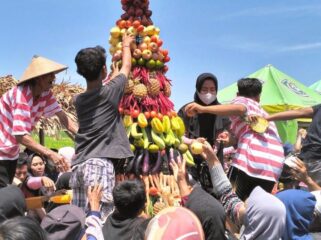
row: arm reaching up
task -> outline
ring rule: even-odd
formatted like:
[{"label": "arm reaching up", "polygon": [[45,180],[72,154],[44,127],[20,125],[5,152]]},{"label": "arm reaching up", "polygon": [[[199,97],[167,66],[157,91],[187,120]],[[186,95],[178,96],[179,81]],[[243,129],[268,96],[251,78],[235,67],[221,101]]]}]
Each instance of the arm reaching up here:
[{"label": "arm reaching up", "polygon": [[122,66],[120,70],[120,73],[124,74],[127,78],[128,77],[131,69],[131,60],[132,62],[131,55],[130,44],[132,43],[134,39],[133,35],[127,35],[126,32],[123,36],[122,45]]}]

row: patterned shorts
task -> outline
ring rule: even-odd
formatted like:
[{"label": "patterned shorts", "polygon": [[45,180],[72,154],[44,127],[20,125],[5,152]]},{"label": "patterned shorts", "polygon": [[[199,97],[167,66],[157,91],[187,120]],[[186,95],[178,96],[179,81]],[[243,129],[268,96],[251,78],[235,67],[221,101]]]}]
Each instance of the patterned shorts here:
[{"label": "patterned shorts", "polygon": [[88,212],[88,207],[87,190],[89,186],[93,186],[98,184],[102,184],[103,193],[101,203],[101,209],[102,219],[106,218],[106,217],[113,209],[113,202],[112,191],[115,185],[115,174],[114,167],[112,161],[106,158],[91,158],[82,163],[77,165],[72,168],[72,175],[70,181],[70,187],[72,188],[73,194],[72,204],[77,206],[81,208],[86,212]]}]

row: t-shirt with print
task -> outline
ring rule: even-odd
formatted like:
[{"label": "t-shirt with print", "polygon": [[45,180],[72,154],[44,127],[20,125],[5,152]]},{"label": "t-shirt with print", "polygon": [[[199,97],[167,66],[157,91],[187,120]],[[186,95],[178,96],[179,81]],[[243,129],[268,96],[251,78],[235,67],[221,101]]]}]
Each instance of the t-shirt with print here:
[{"label": "t-shirt with print", "polygon": [[[283,167],[284,157],[283,147],[274,122],[270,122],[266,132],[262,133],[262,134],[252,131],[250,127],[243,119],[244,116],[234,116],[230,117],[231,123],[231,130],[238,140],[238,145],[232,160],[232,166],[233,166],[241,170],[250,176],[270,181],[277,181],[281,173]],[[232,102],[232,104],[240,104],[245,106],[247,110],[245,115],[254,115],[264,117],[269,115],[260,107],[259,103],[249,98],[241,97],[236,97]]]},{"label": "t-shirt with print", "polygon": [[312,107],[313,109],[313,116],[312,121],[308,129],[307,135],[305,139],[303,140],[302,145],[301,154],[300,152],[299,158],[303,160],[321,160],[321,104]]},{"label": "t-shirt with print", "polygon": [[117,159],[131,157],[133,156],[124,126],[123,125],[121,116],[118,111],[118,105],[123,95],[124,89],[127,79],[124,74],[120,74],[105,85],[93,90],[82,93],[76,97],[75,104],[79,125],[79,129],[75,139],[76,145],[76,156],[72,163],[73,166],[83,162],[91,158],[112,158]]},{"label": "t-shirt with print", "polygon": [[32,93],[30,86],[26,84],[22,84],[14,87],[5,93],[0,100],[0,160],[13,160],[17,159],[20,151],[19,144],[14,136],[21,135],[30,134],[34,127],[41,117],[50,117],[62,110],[51,91],[44,91],[37,100],[34,99]]}]

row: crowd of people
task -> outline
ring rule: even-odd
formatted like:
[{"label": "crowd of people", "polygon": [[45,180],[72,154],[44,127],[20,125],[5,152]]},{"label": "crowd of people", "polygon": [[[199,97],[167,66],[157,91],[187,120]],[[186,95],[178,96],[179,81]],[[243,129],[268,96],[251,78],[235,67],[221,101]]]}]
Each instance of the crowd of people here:
[{"label": "crowd of people", "polygon": [[[179,155],[169,163],[179,190],[180,206],[165,208],[152,217],[146,214],[147,194],[146,187],[140,177],[115,183],[115,169],[119,163],[133,156],[118,108],[131,68],[131,55],[130,46],[135,37],[124,34],[122,45],[122,67],[113,66],[111,77],[107,79],[106,54],[105,49],[99,46],[81,49],[75,58],[78,73],[86,79],[87,86],[86,91],[76,96],[73,101],[76,110],[78,122],[73,122],[61,108],[50,90],[57,74],[68,67],[35,55],[17,85],[2,96],[0,102],[0,239],[86,239],[91,240],[114,239],[257,239],[267,240],[314,239],[321,230],[321,165],[320,158],[321,150],[320,109],[321,105],[270,115],[260,106],[260,95],[263,87],[260,80],[253,78],[239,79],[237,97],[229,104],[221,105],[216,96],[218,89],[218,80],[212,73],[203,73],[197,78],[194,101],[183,106],[178,113],[184,121],[187,130],[181,141],[191,146],[195,141],[202,143],[203,153],[194,156],[195,166],[186,167],[186,160]],[[57,116],[68,131],[75,136],[75,148],[48,149],[32,139],[31,132],[39,118]],[[300,128],[296,144],[282,144],[274,121],[292,119],[310,117],[312,121],[308,131]],[[47,201],[57,196],[71,196],[65,201]]]}]

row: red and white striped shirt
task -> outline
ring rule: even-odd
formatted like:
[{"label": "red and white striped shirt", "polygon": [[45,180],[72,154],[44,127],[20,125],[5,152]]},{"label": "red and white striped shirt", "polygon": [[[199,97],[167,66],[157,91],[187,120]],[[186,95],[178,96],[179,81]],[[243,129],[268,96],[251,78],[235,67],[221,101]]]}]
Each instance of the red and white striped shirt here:
[{"label": "red and white striped shirt", "polygon": [[[274,122],[269,122],[269,126],[265,133],[260,134],[252,131],[248,124],[244,121],[242,117],[235,116],[231,117],[231,132],[238,138],[238,146],[232,160],[232,165],[248,174],[250,176],[262,179],[277,182],[283,168],[284,156],[283,147]],[[255,115],[263,117],[269,116],[260,106],[259,103],[251,99],[243,97],[236,97],[232,102],[232,104],[241,104],[245,106],[247,110],[246,115]]]},{"label": "red and white striped shirt", "polygon": [[46,117],[50,117],[61,110],[61,108],[54,97],[51,91],[43,92],[38,100],[34,101],[30,87],[27,85],[20,85],[14,87],[3,95],[0,100],[0,160],[13,160],[18,158],[19,152],[19,144],[16,140],[15,136],[18,135],[30,134],[37,122],[42,116]]}]

